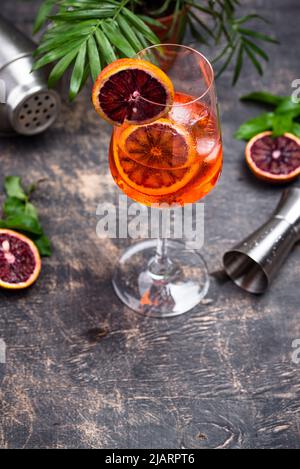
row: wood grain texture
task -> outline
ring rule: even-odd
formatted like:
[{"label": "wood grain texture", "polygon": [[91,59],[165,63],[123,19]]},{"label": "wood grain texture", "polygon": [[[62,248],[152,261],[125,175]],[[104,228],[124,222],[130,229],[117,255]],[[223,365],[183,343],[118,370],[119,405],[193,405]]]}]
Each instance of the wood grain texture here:
[{"label": "wood grain texture", "polygon": [[[280,195],[280,189],[258,182],[250,175],[243,161],[243,143],[233,140],[232,135],[241,122],[257,111],[254,107],[240,103],[237,98],[246,92],[263,88],[277,93],[290,94],[292,80],[299,77],[299,32],[300,6],[298,0],[248,1],[244,6],[269,16],[281,42],[280,48],[269,47],[271,58],[263,78],[256,76],[250,64],[236,88],[230,86],[229,71],[217,83],[224,139],[224,171],[219,185],[206,199],[206,240],[203,252],[213,278],[208,301],[192,313],[167,321],[144,319],[124,308],[113,293],[110,281],[114,263],[126,242],[96,239],[96,207],[99,202],[116,200],[118,191],[109,174],[107,161],[110,127],[97,118],[90,105],[89,87],[73,105],[64,103],[59,121],[44,135],[28,139],[19,137],[0,139],[0,177],[16,173],[29,182],[41,178],[48,178],[42,190],[35,195],[45,229],[52,239],[54,250],[52,258],[44,260],[41,278],[31,290],[17,293],[0,292],[0,337],[7,342],[7,365],[0,364],[0,448],[300,448],[300,367],[291,362],[292,341],[300,336],[299,306],[300,248],[296,247],[269,292],[261,297],[246,295],[220,274],[222,253],[268,218]],[[2,0],[0,12],[8,18],[15,17],[21,29],[29,33],[38,1],[14,2]]]}]

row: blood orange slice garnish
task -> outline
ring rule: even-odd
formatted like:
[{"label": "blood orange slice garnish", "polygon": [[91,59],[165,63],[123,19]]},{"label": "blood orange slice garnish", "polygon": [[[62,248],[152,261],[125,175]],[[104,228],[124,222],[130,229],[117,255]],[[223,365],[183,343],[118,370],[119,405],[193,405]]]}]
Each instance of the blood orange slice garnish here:
[{"label": "blood orange slice garnish", "polygon": [[164,72],[148,61],[136,59],[119,59],[106,67],[99,75],[94,85],[92,97],[94,106],[99,115],[106,120],[114,125],[120,125],[125,122],[133,124],[140,124],[153,121],[168,113],[174,97],[174,90],[172,82]]},{"label": "blood orange slice garnish", "polygon": [[270,182],[288,182],[300,175],[300,139],[294,135],[286,132],[283,136],[273,137],[271,131],[267,131],[254,136],[248,143],[245,150],[246,160],[248,165],[252,171],[257,177]]},{"label": "blood orange slice garnish", "polygon": [[191,135],[187,129],[182,125],[174,123],[167,119],[161,119],[151,124],[136,126],[130,126],[122,133],[119,144],[124,153],[131,159],[141,164],[151,168],[162,169],[178,169],[189,166],[194,162],[195,156],[195,144]]},{"label": "blood orange slice garnish", "polygon": [[41,266],[41,259],[38,250],[33,242],[25,236],[12,230],[0,229],[0,287],[8,289],[23,289],[28,287],[34,283],[40,274]]},{"label": "blood orange slice garnish", "polygon": [[199,165],[195,164],[189,167],[174,170],[152,168],[139,163],[133,159],[129,158],[127,154],[123,152],[117,144],[116,139],[115,138],[113,143],[114,155],[114,161],[120,176],[130,187],[142,193],[149,195],[155,195],[160,196],[173,193],[181,189],[190,182],[199,170]]}]

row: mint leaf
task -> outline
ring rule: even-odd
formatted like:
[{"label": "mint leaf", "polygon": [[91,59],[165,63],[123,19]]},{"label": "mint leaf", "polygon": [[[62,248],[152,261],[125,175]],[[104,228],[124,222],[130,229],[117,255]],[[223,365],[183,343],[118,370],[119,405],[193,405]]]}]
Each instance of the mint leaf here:
[{"label": "mint leaf", "polygon": [[38,248],[41,256],[51,256],[51,247],[49,239],[44,234],[39,221],[37,209],[34,206],[29,200],[32,193],[43,180],[38,181],[27,188],[26,193],[22,187],[21,178],[14,176],[5,177],[5,190],[7,194],[7,197],[3,205],[3,215],[4,219],[0,219],[0,228],[12,229],[14,230],[23,232],[34,241]]},{"label": "mint leaf", "polygon": [[31,202],[26,202],[25,207],[25,214],[28,215],[33,218],[37,220],[38,220],[38,214],[36,209]]},{"label": "mint leaf", "polygon": [[25,205],[24,201],[19,199],[15,197],[7,197],[4,203],[3,208],[3,214],[5,217],[14,216],[20,214],[24,214],[25,210]]},{"label": "mint leaf", "polygon": [[38,220],[38,216],[36,208],[29,202],[25,202],[15,197],[8,197],[5,201],[3,207],[3,213],[5,217],[8,217],[18,215],[26,216],[27,215],[36,220]]},{"label": "mint leaf", "polygon": [[292,133],[298,137],[299,139],[300,137],[300,124],[295,122],[293,122],[292,127],[291,133]]},{"label": "mint leaf", "polygon": [[41,255],[41,256],[50,257],[52,253],[51,245],[49,239],[44,235],[42,235],[38,238],[34,239],[34,241]]},{"label": "mint leaf", "polygon": [[293,116],[290,112],[285,114],[275,114],[273,120],[273,135],[274,137],[278,137],[282,135],[286,132],[290,132],[292,131],[293,123]]},{"label": "mint leaf", "polygon": [[276,114],[292,113],[294,118],[299,116],[300,114],[300,106],[299,102],[298,104],[293,102],[290,97],[287,97],[281,102],[275,110]]},{"label": "mint leaf", "polygon": [[38,235],[42,235],[42,229],[38,221],[32,217],[28,215],[20,213],[16,215],[7,217],[3,220],[0,220],[0,228],[14,229]]},{"label": "mint leaf", "polygon": [[13,217],[16,215],[28,216],[35,219],[36,220],[38,220],[38,214],[36,209],[33,204],[29,202],[25,202],[22,200],[16,198],[18,197],[6,197],[8,198],[4,201],[3,208],[3,215],[6,217]]},{"label": "mint leaf", "polygon": [[266,113],[262,114],[255,118],[245,122],[246,123],[242,124],[235,134],[235,138],[241,140],[249,140],[255,135],[259,133],[267,130],[271,130],[273,125],[274,113],[270,112],[271,113]]},{"label": "mint leaf", "polygon": [[21,200],[27,200],[27,196],[24,191],[21,185],[21,178],[16,176],[9,176],[5,178],[4,188],[5,187],[6,192],[9,197],[14,197]]},{"label": "mint leaf", "polygon": [[287,99],[284,97],[274,95],[268,92],[260,91],[262,92],[256,92],[250,93],[241,97],[240,100],[244,101],[248,101],[261,103],[270,105],[279,106],[283,100]]}]

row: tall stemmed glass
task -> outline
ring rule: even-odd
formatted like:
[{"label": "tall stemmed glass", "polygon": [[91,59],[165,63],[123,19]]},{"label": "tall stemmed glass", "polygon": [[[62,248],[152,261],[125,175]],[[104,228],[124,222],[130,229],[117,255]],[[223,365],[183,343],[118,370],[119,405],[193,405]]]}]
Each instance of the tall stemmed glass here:
[{"label": "tall stemmed glass", "polygon": [[[110,152],[110,166],[113,177],[122,191],[135,201],[147,206],[168,206],[191,204],[202,198],[213,189],[218,180],[222,166],[222,150],[220,126],[218,117],[213,70],[208,60],[200,53],[186,46],[166,44],[150,47],[140,52],[136,58],[149,61],[160,67],[173,82],[175,93],[173,105],[166,112],[164,118],[157,120],[151,127],[142,125],[136,134],[134,143],[138,159],[126,153],[121,143],[131,131],[129,123],[114,128]],[[186,312],[198,305],[208,291],[209,278],[205,262],[197,251],[188,249],[181,241],[167,240],[162,233],[158,241],[148,240],[135,244],[124,252],[116,268],[113,279],[114,289],[121,300],[129,307],[137,312],[150,316],[163,318],[178,315]],[[162,106],[161,104],[149,101],[149,105]],[[140,154],[145,154],[142,160]]]}]

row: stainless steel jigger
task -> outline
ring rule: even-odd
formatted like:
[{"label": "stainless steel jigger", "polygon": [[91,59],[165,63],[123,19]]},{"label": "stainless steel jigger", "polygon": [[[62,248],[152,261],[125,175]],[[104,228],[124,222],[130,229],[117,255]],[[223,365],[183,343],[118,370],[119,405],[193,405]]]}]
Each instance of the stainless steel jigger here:
[{"label": "stainless steel jigger", "polygon": [[9,23],[0,16],[0,134],[6,134],[16,132],[25,135],[33,135],[42,132],[52,125],[58,114],[60,103],[59,95],[53,90],[48,90],[46,78],[44,71],[31,72],[33,64],[32,52],[34,51],[35,47],[34,43]]},{"label": "stainless steel jigger", "polygon": [[226,272],[233,281],[240,287],[249,292],[257,294],[265,292],[295,243],[300,240],[300,188],[292,188],[283,192],[281,199],[275,211],[269,220],[251,235],[231,250],[225,253],[223,260],[224,267]]}]

